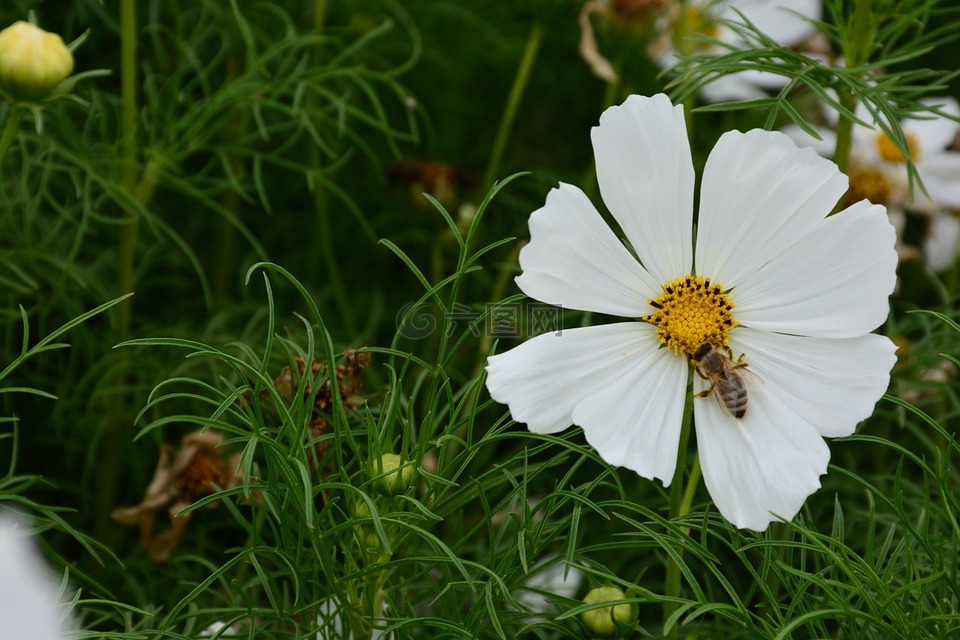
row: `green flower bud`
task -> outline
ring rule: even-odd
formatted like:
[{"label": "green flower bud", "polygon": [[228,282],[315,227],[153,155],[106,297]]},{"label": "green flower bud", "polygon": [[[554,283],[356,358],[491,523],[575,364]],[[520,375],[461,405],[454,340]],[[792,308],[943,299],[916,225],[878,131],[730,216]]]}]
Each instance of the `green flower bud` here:
[{"label": "green flower bud", "polygon": [[370,477],[377,478],[375,485],[380,494],[391,496],[403,493],[412,482],[414,478],[414,468],[412,464],[404,463],[399,455],[393,454],[383,454],[378,463],[374,462],[370,470]]},{"label": "green flower bud", "polygon": [[[597,637],[604,638],[613,638],[618,636],[621,629],[629,629],[636,622],[639,612],[637,604],[619,604],[615,605],[597,608],[581,613],[581,619],[586,628]],[[610,586],[593,588],[583,599],[584,603],[589,604],[622,600],[626,598],[625,593],[618,588]]]},{"label": "green flower bud", "polygon": [[39,100],[45,97],[72,72],[74,65],[73,56],[59,35],[47,32],[28,22],[18,21],[0,32],[0,86],[15,99],[32,101]]},{"label": "green flower bud", "polygon": [[391,559],[391,553],[384,548],[380,539],[376,532],[369,532],[364,539],[364,544],[366,555],[366,559],[369,565],[383,564],[387,562]]},{"label": "green flower bud", "polygon": [[365,500],[359,499],[353,504],[353,508],[352,510],[354,517],[358,518],[369,518],[372,514],[369,506]]}]

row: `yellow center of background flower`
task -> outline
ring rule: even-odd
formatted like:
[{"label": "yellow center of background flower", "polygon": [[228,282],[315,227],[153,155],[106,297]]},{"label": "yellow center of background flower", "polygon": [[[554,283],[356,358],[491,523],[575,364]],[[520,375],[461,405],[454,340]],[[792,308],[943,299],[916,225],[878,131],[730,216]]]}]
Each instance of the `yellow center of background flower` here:
[{"label": "yellow center of background flower", "polygon": [[648,301],[657,311],[643,319],[657,326],[657,336],[663,344],[681,354],[690,355],[706,342],[719,346],[727,346],[728,332],[738,324],[732,315],[733,303],[721,287],[705,278],[688,276],[663,284],[663,293],[654,300]]},{"label": "yellow center of background flower", "polygon": [[[877,133],[876,141],[878,152],[881,158],[888,162],[904,163],[906,160],[902,152],[888,135],[882,132]],[[919,155],[920,151],[918,143],[914,135],[904,131],[904,136],[907,143],[911,159],[915,162],[919,161],[920,157]]]},{"label": "yellow center of background flower", "polygon": [[844,198],[844,206],[849,206],[864,199],[876,204],[886,204],[889,198],[891,189],[888,179],[883,172],[875,168],[853,169],[849,175],[849,188]]}]

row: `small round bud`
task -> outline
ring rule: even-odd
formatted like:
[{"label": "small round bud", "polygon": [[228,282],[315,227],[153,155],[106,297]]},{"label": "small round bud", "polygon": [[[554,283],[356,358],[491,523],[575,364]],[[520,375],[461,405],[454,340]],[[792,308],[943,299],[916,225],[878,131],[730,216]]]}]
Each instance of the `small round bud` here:
[{"label": "small round bud", "polygon": [[378,535],[374,532],[370,532],[365,537],[363,542],[366,555],[366,561],[368,565],[383,564],[390,561],[391,557],[391,553],[387,551]]},{"label": "small round bud", "polygon": [[73,69],[74,63],[72,54],[59,35],[47,32],[28,22],[18,21],[0,32],[0,86],[14,98],[24,100],[38,100],[44,98],[61,82],[69,76]]},{"label": "small round bud", "polygon": [[383,454],[378,463],[373,463],[369,476],[377,478],[375,487],[384,495],[396,495],[404,492],[414,479],[414,468],[412,464],[404,463],[399,455],[393,454]]},{"label": "small round bud", "polygon": [[364,539],[364,544],[367,552],[372,558],[380,555],[382,548],[382,542],[376,532],[369,532]]},{"label": "small round bud", "polygon": [[[621,627],[628,628],[636,622],[639,612],[636,604],[618,604],[616,605],[596,608],[581,613],[581,620],[588,630],[598,637],[605,638],[617,637]],[[593,588],[583,599],[584,603],[589,604],[622,600],[626,598],[625,593],[618,588],[610,586]]]},{"label": "small round bud", "polygon": [[352,511],[355,518],[368,518],[372,516],[371,510],[369,506],[365,500],[357,500],[353,505]]}]

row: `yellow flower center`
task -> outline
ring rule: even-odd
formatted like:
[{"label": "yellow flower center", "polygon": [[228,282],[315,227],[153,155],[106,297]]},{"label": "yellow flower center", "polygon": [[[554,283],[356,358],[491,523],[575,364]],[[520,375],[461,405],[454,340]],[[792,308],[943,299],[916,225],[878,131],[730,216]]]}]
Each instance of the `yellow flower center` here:
[{"label": "yellow flower center", "polygon": [[683,28],[688,32],[699,34],[709,37],[716,37],[718,32],[718,25],[711,14],[700,7],[692,6],[688,6],[683,13]]},{"label": "yellow flower center", "polygon": [[661,342],[679,354],[690,355],[706,342],[719,346],[727,346],[729,331],[738,324],[731,313],[734,305],[722,287],[705,278],[689,275],[664,284],[662,293],[654,300],[648,301],[657,311],[643,319],[657,326],[657,335]]},{"label": "yellow flower center", "polygon": [[876,204],[887,204],[890,195],[891,187],[886,175],[880,169],[867,167],[863,169],[855,169],[849,172],[849,188],[844,198],[844,205],[849,206],[864,199]]},{"label": "yellow flower center", "polygon": [[[901,150],[888,135],[882,132],[878,132],[876,138],[877,149],[879,154],[882,159],[888,162],[904,163],[906,160]],[[907,143],[910,156],[915,163],[920,159],[919,155],[920,151],[918,143],[915,136],[908,132],[904,132],[904,136]]]}]

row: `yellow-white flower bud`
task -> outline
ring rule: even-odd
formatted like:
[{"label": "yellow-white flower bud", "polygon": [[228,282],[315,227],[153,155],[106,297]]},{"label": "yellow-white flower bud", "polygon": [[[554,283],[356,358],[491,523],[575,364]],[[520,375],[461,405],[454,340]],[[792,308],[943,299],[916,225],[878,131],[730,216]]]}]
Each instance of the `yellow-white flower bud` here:
[{"label": "yellow-white flower bud", "polygon": [[16,100],[39,100],[47,96],[56,86],[70,75],[74,66],[73,56],[59,35],[47,32],[28,22],[18,21],[0,32],[0,86]]},{"label": "yellow-white flower bud", "polygon": [[415,471],[412,464],[405,464],[399,455],[387,453],[382,455],[378,463],[372,463],[370,471],[371,477],[378,477],[376,481],[376,488],[384,495],[396,495],[404,492],[413,480]]},{"label": "yellow-white flower bud", "polygon": [[[581,614],[581,621],[591,633],[600,638],[612,638],[617,637],[621,628],[627,630],[637,621],[639,611],[636,604],[618,604],[611,606],[594,608]],[[624,592],[613,586],[593,588],[583,599],[584,603],[589,604],[622,600],[626,598]]]}]

